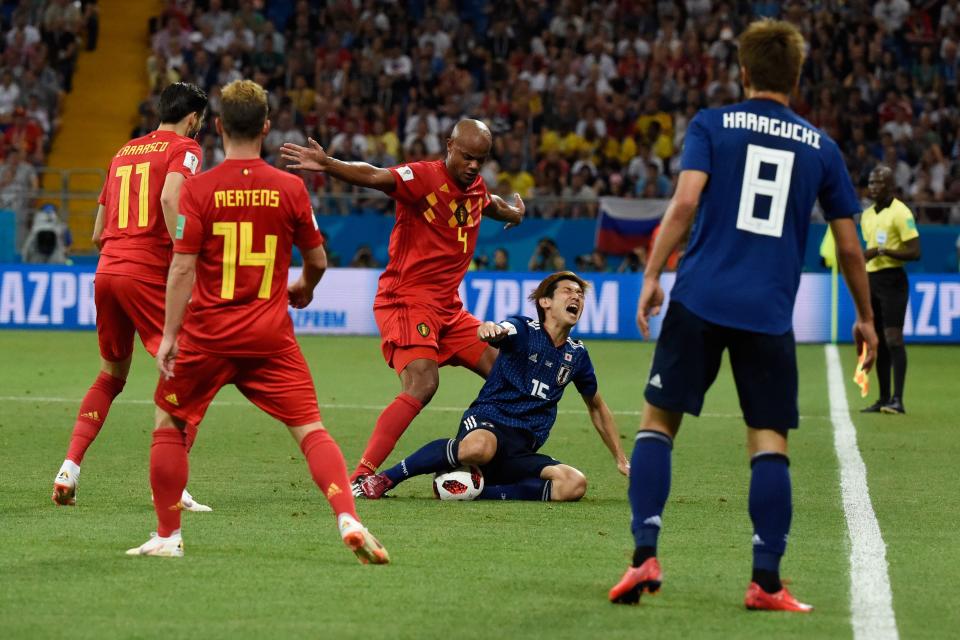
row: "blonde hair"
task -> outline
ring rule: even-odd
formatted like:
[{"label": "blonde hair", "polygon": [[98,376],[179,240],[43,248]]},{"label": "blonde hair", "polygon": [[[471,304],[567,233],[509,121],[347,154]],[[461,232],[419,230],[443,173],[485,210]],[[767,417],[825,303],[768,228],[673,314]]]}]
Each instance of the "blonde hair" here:
[{"label": "blonde hair", "polygon": [[269,107],[266,90],[253,80],[236,80],[223,87],[221,94],[221,111],[220,116],[223,128],[230,137],[244,139],[257,139],[261,134],[268,115]]},{"label": "blonde hair", "polygon": [[540,282],[536,289],[529,295],[528,299],[533,303],[536,308],[539,320],[543,324],[545,316],[545,312],[538,302],[541,297],[552,298],[559,282],[566,280],[572,281],[579,285],[584,293],[588,290],[588,283],[572,271],[559,271],[548,276]]},{"label": "blonde hair", "polygon": [[752,89],[760,91],[770,91],[790,95],[798,83],[804,59],[805,40],[796,27],[789,22],[766,19],[751,22],[739,38],[739,63],[747,71]]}]

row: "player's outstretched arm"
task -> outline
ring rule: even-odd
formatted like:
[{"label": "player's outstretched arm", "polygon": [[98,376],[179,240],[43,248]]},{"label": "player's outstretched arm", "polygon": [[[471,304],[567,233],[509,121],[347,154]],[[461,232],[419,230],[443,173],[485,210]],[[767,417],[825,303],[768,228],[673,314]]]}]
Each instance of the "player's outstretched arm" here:
[{"label": "player's outstretched arm", "polygon": [[644,280],[640,298],[638,302],[637,323],[644,338],[649,338],[649,319],[659,313],[664,297],[659,281],[660,276],[669,256],[688,233],[695,216],[700,197],[709,177],[707,173],[695,170],[685,170],[680,173],[676,190],[669,204],[662,220],[660,230],[648,259],[644,274]]},{"label": "player's outstretched arm", "polygon": [[629,475],[630,465],[620,444],[620,434],[611,411],[598,392],[591,397],[584,395],[582,396],[587,407],[592,422],[601,438],[615,459],[619,471],[624,475]]},{"label": "player's outstretched arm", "polygon": [[514,226],[521,224],[525,213],[525,205],[519,194],[515,192],[514,197],[514,204],[511,205],[497,195],[491,194],[490,199],[490,204],[482,211],[483,215],[495,220],[505,222],[504,229],[508,229]]},{"label": "player's outstretched arm", "polygon": [[174,362],[178,351],[177,339],[190,297],[196,268],[197,254],[175,253],[169,269],[166,291],[164,331],[162,341],[157,353],[157,365],[161,375],[168,378],[173,377]]},{"label": "player's outstretched arm", "polygon": [[508,335],[508,330],[500,325],[490,321],[485,321],[478,328],[478,337],[481,341],[489,343],[496,342],[502,339]]},{"label": "player's outstretched arm", "polygon": [[165,179],[161,194],[161,207],[165,223],[171,239],[175,239],[176,233],[177,217],[179,213],[179,207],[180,191],[182,186],[186,179],[185,176],[177,172],[169,172]]},{"label": "player's outstretched arm", "polygon": [[381,168],[362,162],[344,162],[327,155],[322,146],[312,138],[308,138],[308,147],[285,142],[280,150],[282,158],[289,169],[316,171],[322,171],[335,178],[354,185],[376,189],[390,194],[395,188],[395,180],[393,174],[389,169]]},{"label": "player's outstretched arm", "polygon": [[289,303],[293,308],[302,309],[309,305],[312,300],[315,288],[321,279],[327,267],[327,257],[322,244],[303,253],[303,267],[300,278],[288,286],[288,295]]},{"label": "player's outstretched arm", "polygon": [[856,309],[856,318],[853,328],[853,335],[859,355],[866,348],[862,367],[865,372],[869,372],[874,362],[877,353],[878,341],[874,326],[872,308],[870,302],[869,282],[866,274],[865,263],[856,226],[852,218],[840,218],[828,222],[836,242],[838,264],[846,282]]}]

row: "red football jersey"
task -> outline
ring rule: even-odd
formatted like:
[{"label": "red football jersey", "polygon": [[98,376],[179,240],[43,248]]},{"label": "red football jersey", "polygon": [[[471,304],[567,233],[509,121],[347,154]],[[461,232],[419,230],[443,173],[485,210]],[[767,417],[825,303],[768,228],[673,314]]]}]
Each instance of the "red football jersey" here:
[{"label": "red football jersey", "polygon": [[181,191],[180,210],[174,252],[198,255],[195,284],[181,334],[196,350],[217,355],[246,356],[265,356],[296,348],[292,322],[288,313],[287,280],[293,244],[303,252],[323,244],[306,189],[299,177],[272,167],[260,159],[229,160],[187,182]]},{"label": "red football jersey", "polygon": [[396,220],[389,243],[389,262],[380,278],[375,307],[414,297],[420,301],[444,309],[456,310],[462,308],[458,288],[468,268],[475,249],[482,212],[491,200],[484,182],[480,176],[465,190],[461,190],[447,170],[443,160],[417,162],[391,168],[397,186],[390,195],[396,200]]},{"label": "red football jersey", "polygon": [[105,215],[101,254],[97,272],[134,277],[141,280],[165,284],[170,260],[173,243],[165,224],[161,204],[161,193],[168,173],[180,173],[187,177],[195,175],[199,170],[201,163],[201,149],[196,141],[169,131],[157,130],[145,136],[131,140],[118,150],[111,163],[99,200],[105,208]]}]

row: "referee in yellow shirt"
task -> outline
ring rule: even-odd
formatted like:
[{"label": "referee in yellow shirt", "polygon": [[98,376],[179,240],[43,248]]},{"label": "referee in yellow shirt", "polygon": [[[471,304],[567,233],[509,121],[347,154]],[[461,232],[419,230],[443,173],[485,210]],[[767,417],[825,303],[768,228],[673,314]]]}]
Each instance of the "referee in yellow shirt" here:
[{"label": "referee in yellow shirt", "polygon": [[[888,167],[879,165],[869,174],[868,193],[875,203],[862,213],[860,222],[862,234],[866,242],[865,257],[871,292],[871,299],[879,345],[875,368],[878,377],[880,396],[879,400],[861,411],[867,413],[904,414],[903,393],[907,362],[903,336],[903,326],[909,295],[908,279],[902,263],[919,259],[921,254],[919,235],[912,212],[904,203],[893,197],[894,182],[892,170]],[[893,394],[890,388],[891,364],[893,371]]]}]

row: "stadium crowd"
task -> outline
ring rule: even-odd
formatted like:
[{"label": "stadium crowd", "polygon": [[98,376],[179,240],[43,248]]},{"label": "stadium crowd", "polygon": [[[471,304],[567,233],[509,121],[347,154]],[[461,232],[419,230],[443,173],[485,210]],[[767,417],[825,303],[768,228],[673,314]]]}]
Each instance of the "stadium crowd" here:
[{"label": "stadium crowd", "polygon": [[[59,127],[59,115],[64,95],[70,92],[80,46],[92,50],[96,48],[99,26],[96,1],[40,0],[21,2],[7,0],[0,4],[0,161],[0,208],[15,211],[17,232],[16,246],[20,247],[30,228],[34,192],[39,188],[38,170],[44,167],[51,142]],[[40,217],[45,224],[50,211],[46,209]],[[26,246],[23,254],[32,254]],[[52,256],[42,251],[37,255]]]},{"label": "stadium crowd", "polygon": [[[797,23],[811,45],[795,110],[839,141],[854,179],[864,188],[871,168],[882,161],[895,166],[897,190],[906,201],[951,202],[960,199],[957,87],[960,1],[909,2],[905,0],[752,2],[707,0],[608,2],[502,2],[427,0],[404,2],[341,2],[253,0],[171,0],[157,19],[148,67],[156,96],[164,85],[182,78],[209,90],[215,110],[221,85],[239,77],[251,77],[271,90],[274,128],[264,147],[268,160],[277,161],[279,145],[313,136],[335,156],[383,165],[439,156],[450,127],[464,114],[490,122],[497,142],[482,174],[496,191],[539,198],[531,215],[589,217],[597,210],[587,202],[562,205],[550,197],[593,199],[600,195],[663,197],[670,193],[687,124],[698,108],[740,100],[735,35],[755,16],[775,16]],[[349,192],[351,187],[321,178],[308,178],[319,195]],[[923,222],[948,222],[950,208],[936,207],[919,210]],[[220,153],[210,132],[203,140],[208,168],[220,160]],[[154,125],[150,99],[141,110],[145,129]],[[345,212],[349,205],[330,201],[325,208]]]}]

